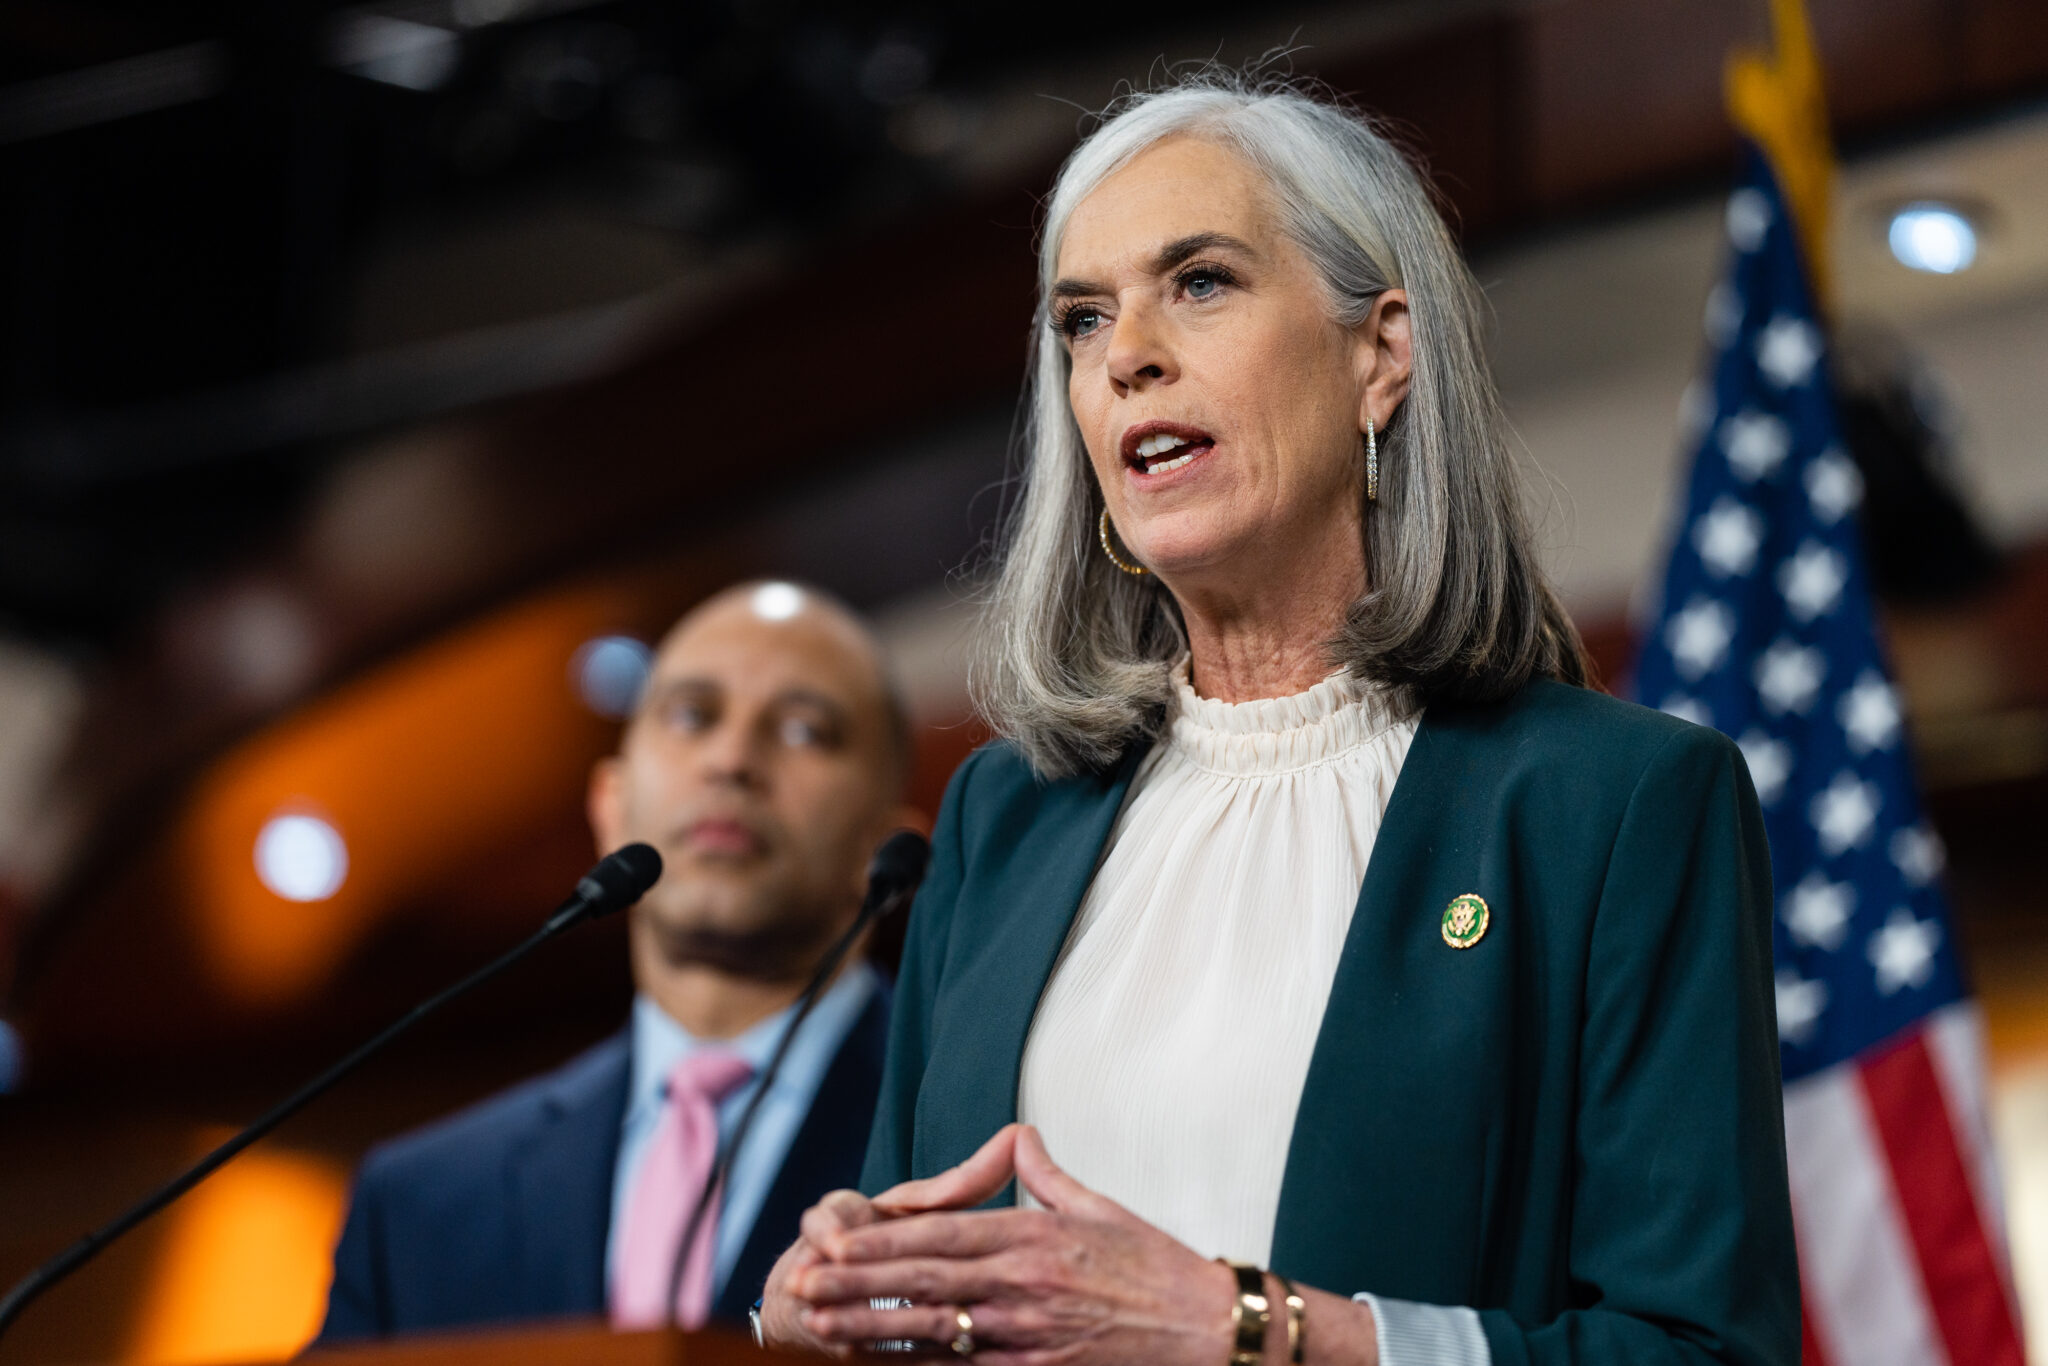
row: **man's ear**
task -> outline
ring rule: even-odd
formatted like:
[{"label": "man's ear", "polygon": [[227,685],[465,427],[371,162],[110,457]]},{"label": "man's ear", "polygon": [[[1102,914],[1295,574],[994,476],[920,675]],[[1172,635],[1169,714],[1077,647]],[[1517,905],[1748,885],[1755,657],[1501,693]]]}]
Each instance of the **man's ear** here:
[{"label": "man's ear", "polygon": [[933,824],[932,820],[921,808],[904,802],[892,808],[888,815],[887,830],[891,832],[900,829],[909,829],[929,838]]},{"label": "man's ear", "polygon": [[1357,372],[1361,383],[1361,405],[1357,420],[1361,433],[1369,418],[1382,431],[1408,395],[1412,376],[1412,348],[1411,319],[1405,289],[1389,288],[1376,297],[1367,317],[1355,328]]},{"label": "man's ear", "polygon": [[586,792],[586,812],[598,854],[605,855],[627,843],[625,836],[623,778],[620,758],[611,756],[599,760],[592,768]]}]

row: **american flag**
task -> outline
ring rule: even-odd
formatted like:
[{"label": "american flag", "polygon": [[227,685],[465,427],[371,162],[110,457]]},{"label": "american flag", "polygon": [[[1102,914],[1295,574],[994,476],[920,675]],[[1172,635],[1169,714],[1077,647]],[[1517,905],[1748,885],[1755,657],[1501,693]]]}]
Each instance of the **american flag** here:
[{"label": "american flag", "polygon": [[1985,1113],[1980,1020],[1968,997],[1941,879],[1943,848],[1921,811],[1896,691],[1884,660],[1857,524],[1862,478],[1843,447],[1829,384],[1827,350],[1791,214],[1768,159],[1753,145],[1725,215],[1731,266],[1706,308],[1712,372],[1688,403],[1696,445],[1682,517],[1674,532],[1658,616],[1643,645],[1634,683],[1640,700],[1732,736],[1742,748],[1767,820],[1776,889],[1775,968],[1789,1162],[1805,1307],[1805,1362],[1835,1366],[2020,1366],[2023,1359]]}]

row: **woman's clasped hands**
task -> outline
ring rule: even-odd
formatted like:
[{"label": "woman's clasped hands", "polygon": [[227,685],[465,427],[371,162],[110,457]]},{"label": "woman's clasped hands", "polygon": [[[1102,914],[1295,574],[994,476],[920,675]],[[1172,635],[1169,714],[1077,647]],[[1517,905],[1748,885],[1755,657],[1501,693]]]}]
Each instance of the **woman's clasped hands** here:
[{"label": "woman's clasped hands", "polygon": [[[961,1165],[931,1178],[907,1182],[869,1199],[853,1191],[832,1192],[804,1215],[801,1238],[779,1260],[767,1281],[762,1310],[763,1332],[768,1344],[847,1356],[879,1341],[910,1340],[929,1350],[952,1350],[993,1366],[1041,1362],[1216,1366],[1229,1341],[1235,1275],[1065,1173],[1052,1161],[1036,1129],[1012,1123]],[[974,1210],[1014,1178],[1043,1208]],[[908,1299],[911,1308],[876,1309],[877,1299]]]}]

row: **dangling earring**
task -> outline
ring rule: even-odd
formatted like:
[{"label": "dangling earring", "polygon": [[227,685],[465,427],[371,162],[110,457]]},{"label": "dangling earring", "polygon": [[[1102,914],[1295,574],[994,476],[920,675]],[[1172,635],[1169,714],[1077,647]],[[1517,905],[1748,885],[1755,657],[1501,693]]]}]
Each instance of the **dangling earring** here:
[{"label": "dangling earring", "polygon": [[1099,520],[1099,539],[1103,552],[1118,569],[1129,575],[1140,576],[1148,574],[1149,570],[1143,566],[1129,563],[1118,556],[1111,543],[1109,514],[1105,505]]},{"label": "dangling earring", "polygon": [[1377,497],[1379,478],[1379,462],[1374,424],[1368,415],[1366,438],[1366,496],[1368,503],[1377,502]]}]

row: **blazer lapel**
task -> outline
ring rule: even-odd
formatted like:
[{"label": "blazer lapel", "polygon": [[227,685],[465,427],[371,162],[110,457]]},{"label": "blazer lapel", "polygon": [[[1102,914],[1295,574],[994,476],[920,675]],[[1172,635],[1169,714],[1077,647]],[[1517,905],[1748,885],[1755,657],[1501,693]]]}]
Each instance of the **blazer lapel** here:
[{"label": "blazer lapel", "polygon": [[801,1215],[828,1191],[857,1186],[875,1111],[887,1041],[890,989],[886,985],[877,990],[837,1051],[753,1223],[743,1247],[713,1307],[714,1316],[729,1323],[743,1324],[777,1258],[799,1237]]},{"label": "blazer lapel", "polygon": [[612,1186],[630,1073],[630,1033],[625,1031],[588,1057],[587,1064],[564,1075],[543,1102],[542,1120],[529,1139],[507,1158],[513,1217],[508,1223],[518,1244],[512,1251],[518,1301],[531,1316],[579,1316],[605,1313],[605,1251],[610,1221]]},{"label": "blazer lapel", "polygon": [[[1147,745],[1134,742],[1114,768],[1040,788],[1031,812],[997,811],[990,816],[1018,831],[1014,839],[985,841],[990,864],[974,871],[960,897],[966,913],[954,925],[945,972],[949,983],[933,1022],[933,1035],[949,1039],[949,1047],[930,1058],[920,1090],[912,1159],[917,1174],[938,1172],[967,1158],[998,1129],[1014,1120],[1023,1052],[1035,1012]],[[1033,889],[1031,894],[976,895],[976,887]],[[1014,1189],[1006,1187],[990,1204],[1014,1204]]]},{"label": "blazer lapel", "polygon": [[[1426,716],[1402,768],[1370,859],[1303,1087],[1277,1211],[1272,1254],[1275,1270],[1337,1293],[1362,1291],[1440,1303],[1470,1303],[1482,1277],[1488,1218],[1514,1103],[1506,1093],[1516,1039],[1513,972],[1518,925],[1489,824],[1499,780],[1454,708],[1442,705]],[[1486,938],[1466,950],[1453,949],[1441,936],[1441,916],[1450,899],[1466,891],[1484,895],[1494,913]],[[1412,1231],[1400,1240],[1381,1235],[1387,1228]]]}]

